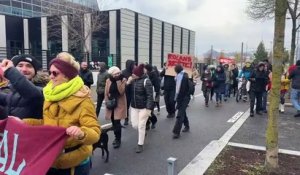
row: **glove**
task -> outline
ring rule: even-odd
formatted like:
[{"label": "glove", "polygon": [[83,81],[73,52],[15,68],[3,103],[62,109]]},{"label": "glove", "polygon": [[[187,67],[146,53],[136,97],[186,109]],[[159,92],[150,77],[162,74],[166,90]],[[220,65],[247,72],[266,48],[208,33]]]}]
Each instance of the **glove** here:
[{"label": "glove", "polygon": [[146,112],[147,116],[151,117],[151,113],[152,111],[148,109],[146,109]]}]

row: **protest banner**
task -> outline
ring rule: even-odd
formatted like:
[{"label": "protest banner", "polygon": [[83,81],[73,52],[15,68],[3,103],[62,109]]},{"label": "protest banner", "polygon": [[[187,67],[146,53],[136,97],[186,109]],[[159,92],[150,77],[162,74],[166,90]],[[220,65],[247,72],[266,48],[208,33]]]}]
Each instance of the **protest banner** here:
[{"label": "protest banner", "polygon": [[9,118],[5,120],[0,120],[0,175],[45,175],[55,160],[58,155],[62,152],[65,141],[67,137],[66,133],[65,128],[54,127],[48,126],[30,126],[24,123],[13,118]]},{"label": "protest banner", "polygon": [[183,67],[186,73],[188,73],[188,74],[190,78],[192,77],[193,61],[193,57],[190,55],[177,54],[173,53],[169,53],[166,67],[166,75],[175,76],[176,76],[176,72],[175,72],[174,68],[176,64],[181,64]]}]

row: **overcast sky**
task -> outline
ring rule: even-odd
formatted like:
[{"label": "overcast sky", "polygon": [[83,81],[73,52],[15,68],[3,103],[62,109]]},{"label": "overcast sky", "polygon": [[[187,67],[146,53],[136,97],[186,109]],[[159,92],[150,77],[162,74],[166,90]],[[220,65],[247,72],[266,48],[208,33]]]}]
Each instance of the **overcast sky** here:
[{"label": "overcast sky", "polygon": [[[254,21],[249,18],[245,12],[247,5],[247,0],[104,0],[104,4],[101,8],[105,10],[111,9],[126,8],[142,13],[149,16],[153,17],[190,29],[196,31],[196,54],[201,55],[210,49],[212,44],[215,50],[228,52],[241,51],[241,43],[244,42],[245,47],[245,51],[252,51],[256,49],[260,41],[264,41],[266,48],[270,50],[273,39],[274,21]],[[286,47],[290,49],[290,21],[287,22],[286,37]]]}]

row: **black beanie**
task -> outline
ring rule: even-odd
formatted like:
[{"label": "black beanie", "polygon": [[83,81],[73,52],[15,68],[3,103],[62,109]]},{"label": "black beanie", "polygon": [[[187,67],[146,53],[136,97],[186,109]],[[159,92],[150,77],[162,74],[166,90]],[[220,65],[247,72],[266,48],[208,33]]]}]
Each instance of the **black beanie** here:
[{"label": "black beanie", "polygon": [[18,55],[14,56],[11,60],[13,62],[14,66],[17,66],[19,62],[23,61],[26,62],[30,63],[33,67],[35,71],[35,75],[39,69],[39,63],[36,59],[36,58],[32,56],[27,54],[22,54],[24,55]]}]

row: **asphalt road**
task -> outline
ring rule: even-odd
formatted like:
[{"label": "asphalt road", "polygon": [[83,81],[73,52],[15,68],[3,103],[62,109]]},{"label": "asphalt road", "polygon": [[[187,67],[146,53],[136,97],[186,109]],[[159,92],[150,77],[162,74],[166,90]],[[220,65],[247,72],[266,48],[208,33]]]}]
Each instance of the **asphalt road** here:
[{"label": "asphalt road", "polygon": [[[176,171],[178,172],[184,168],[203,148],[213,140],[217,140],[234,124],[226,122],[239,111],[243,112],[247,110],[249,105],[246,103],[236,103],[233,98],[223,104],[221,108],[216,108],[212,102],[207,109],[204,105],[204,100],[200,90],[200,85],[196,85],[196,96],[194,100],[191,100],[187,113],[189,118],[191,131],[188,133],[183,133],[181,137],[176,140],[172,139],[172,129],[176,119],[166,119],[166,109],[162,108],[158,119],[157,128],[148,132],[145,140],[144,151],[138,155],[134,150],[137,144],[137,131],[133,129],[130,125],[122,130],[122,146],[118,149],[114,149],[112,146],[112,141],[114,140],[114,136],[112,132],[109,133],[109,141],[110,159],[109,163],[105,163],[101,156],[101,150],[99,149],[94,152],[93,159],[93,167],[91,171],[91,175],[101,175],[107,173],[117,175],[163,175],[167,174],[167,158],[172,157],[177,158]],[[104,118],[104,109],[102,109],[99,116],[99,120],[101,124],[108,123]],[[163,98],[161,98],[161,106],[164,106]]]}]

